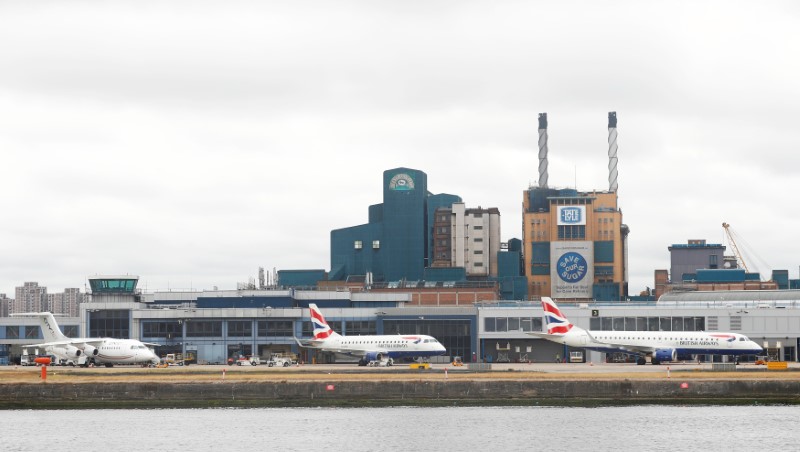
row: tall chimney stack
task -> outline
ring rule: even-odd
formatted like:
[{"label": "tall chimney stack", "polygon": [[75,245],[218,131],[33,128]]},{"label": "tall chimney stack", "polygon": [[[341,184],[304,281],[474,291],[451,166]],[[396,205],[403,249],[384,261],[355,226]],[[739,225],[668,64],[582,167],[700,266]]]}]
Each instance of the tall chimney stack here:
[{"label": "tall chimney stack", "polygon": [[548,150],[547,121],[547,113],[540,113],[538,118],[539,124],[538,130],[539,134],[538,144],[539,148],[539,168],[538,166],[539,174],[538,184],[540,188],[547,188],[548,180],[548,162],[547,158]]},{"label": "tall chimney stack", "polygon": [[609,173],[608,177],[609,183],[609,191],[616,192],[618,188],[618,184],[617,180],[618,176],[617,162],[618,164],[617,151],[618,150],[617,143],[617,121],[616,112],[608,112],[608,129],[609,133],[608,140],[609,145],[608,154],[609,161],[608,166]]}]

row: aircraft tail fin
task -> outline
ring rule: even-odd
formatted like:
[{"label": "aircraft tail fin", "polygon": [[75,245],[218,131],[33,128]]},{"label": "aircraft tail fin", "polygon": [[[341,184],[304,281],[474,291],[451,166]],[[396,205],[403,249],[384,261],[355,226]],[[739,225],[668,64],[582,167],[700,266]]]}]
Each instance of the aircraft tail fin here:
[{"label": "aircraft tail fin", "polygon": [[71,338],[66,337],[61,331],[59,326],[53,314],[49,312],[34,312],[28,313],[11,314],[14,316],[37,317],[39,320],[40,327],[42,331],[44,342],[52,342],[67,341]]},{"label": "aircraft tail fin", "polygon": [[310,302],[309,307],[312,325],[313,327],[313,336],[315,341],[323,341],[331,337],[339,336],[328,324],[316,304]]},{"label": "aircraft tail fin", "polygon": [[543,296],[541,301],[545,316],[548,335],[561,335],[565,334],[571,330],[573,326],[551,298]]}]

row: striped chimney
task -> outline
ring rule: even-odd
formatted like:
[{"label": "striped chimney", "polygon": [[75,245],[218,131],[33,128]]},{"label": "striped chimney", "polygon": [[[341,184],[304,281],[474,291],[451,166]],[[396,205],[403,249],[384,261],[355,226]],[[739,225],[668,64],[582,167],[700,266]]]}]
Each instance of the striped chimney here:
[{"label": "striped chimney", "polygon": [[548,183],[548,162],[547,158],[548,148],[547,123],[547,113],[540,113],[538,118],[539,124],[539,138],[538,142],[539,150],[539,178],[538,180],[540,188],[546,188]]},{"label": "striped chimney", "polygon": [[617,121],[616,112],[608,112],[608,129],[609,133],[608,140],[609,145],[608,154],[609,161],[608,166],[609,173],[608,177],[609,183],[609,191],[616,192],[618,188],[618,171],[617,166],[618,162],[617,153],[618,148],[617,143]]}]

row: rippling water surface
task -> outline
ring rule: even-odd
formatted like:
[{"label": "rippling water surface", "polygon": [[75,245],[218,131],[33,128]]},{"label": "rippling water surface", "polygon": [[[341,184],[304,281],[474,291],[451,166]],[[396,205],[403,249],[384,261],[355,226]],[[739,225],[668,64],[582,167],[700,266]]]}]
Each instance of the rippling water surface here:
[{"label": "rippling water surface", "polygon": [[3,451],[174,451],[369,451],[547,451],[771,451],[800,449],[800,408],[789,406],[711,406],[695,407],[636,406],[631,407],[573,408],[550,407],[356,408],[180,409],[118,410],[21,410],[0,412]]}]

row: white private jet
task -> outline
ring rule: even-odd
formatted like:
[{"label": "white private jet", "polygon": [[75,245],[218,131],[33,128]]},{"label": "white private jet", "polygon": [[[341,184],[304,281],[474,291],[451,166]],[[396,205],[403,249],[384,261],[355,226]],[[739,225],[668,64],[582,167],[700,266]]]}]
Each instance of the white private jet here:
[{"label": "white private jet", "polygon": [[159,363],[159,359],[150,347],[158,344],[146,344],[133,339],[95,338],[68,338],[61,331],[52,313],[47,312],[29,313],[11,314],[15,316],[26,316],[39,318],[43,337],[46,342],[22,346],[26,348],[42,348],[49,354],[53,355],[59,359],[74,364],[87,365],[91,364],[104,365],[111,368],[114,364],[131,364],[154,365]]},{"label": "white private jet", "polygon": [[298,344],[303,347],[351,355],[360,357],[359,366],[374,365],[392,365],[394,359],[403,358],[410,358],[415,359],[433,356],[443,355],[446,351],[445,347],[434,338],[427,335],[382,335],[342,336],[331,329],[317,306],[309,303],[310,317],[313,327],[313,339],[302,343],[298,339]]},{"label": "white private jet", "polygon": [[763,348],[742,334],[721,332],[659,331],[594,331],[586,330],[571,324],[552,299],[543,296],[541,301],[546,321],[547,333],[539,333],[531,332],[527,334],[572,347],[579,347],[604,352],[621,352],[638,355],[637,364],[644,365],[649,356],[653,365],[683,359],[691,359],[691,355],[709,354],[724,355],[757,355],[762,353]]}]

